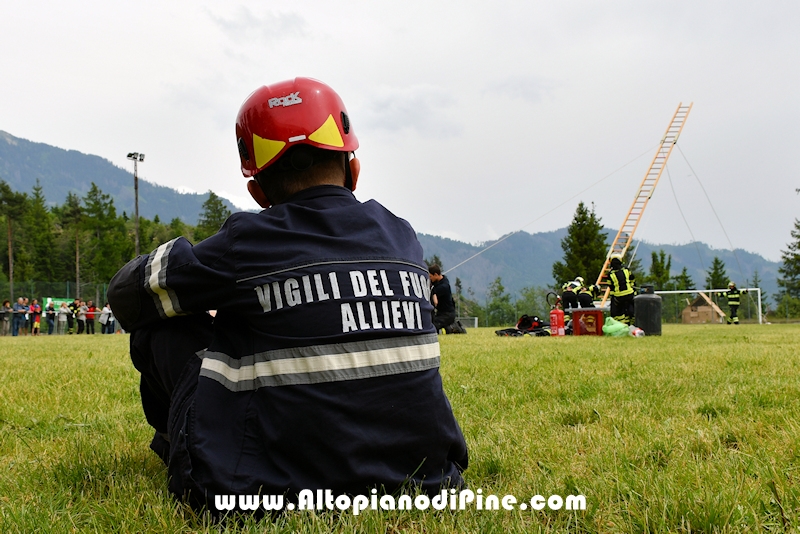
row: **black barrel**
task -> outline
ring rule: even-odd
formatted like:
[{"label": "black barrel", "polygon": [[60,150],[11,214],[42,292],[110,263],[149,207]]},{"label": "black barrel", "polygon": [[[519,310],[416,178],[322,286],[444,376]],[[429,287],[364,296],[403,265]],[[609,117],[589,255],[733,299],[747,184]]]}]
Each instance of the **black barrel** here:
[{"label": "black barrel", "polygon": [[643,293],[634,297],[635,315],[634,324],[643,330],[647,336],[654,335],[661,335],[662,307],[662,300],[660,296],[653,293],[653,286],[647,285],[642,288]]}]

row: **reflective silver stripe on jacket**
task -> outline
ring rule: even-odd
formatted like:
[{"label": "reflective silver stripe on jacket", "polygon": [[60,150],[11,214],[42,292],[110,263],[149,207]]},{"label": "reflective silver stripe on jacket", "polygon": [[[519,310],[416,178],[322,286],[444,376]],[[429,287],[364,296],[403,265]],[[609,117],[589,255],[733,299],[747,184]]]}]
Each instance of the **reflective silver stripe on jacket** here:
[{"label": "reflective silver stripe on jacket", "polygon": [[437,334],[425,334],[412,336],[274,350],[239,359],[235,359],[221,353],[207,351],[202,354],[203,360],[200,375],[217,381],[232,391],[249,391],[264,387],[322,383],[360,379],[432,369],[439,367],[440,353]]},{"label": "reflective silver stripe on jacket", "polygon": [[175,242],[179,237],[160,246],[149,255],[145,269],[144,287],[153,297],[157,309],[162,319],[184,314],[178,302],[177,294],[166,285],[166,279],[169,256]]}]

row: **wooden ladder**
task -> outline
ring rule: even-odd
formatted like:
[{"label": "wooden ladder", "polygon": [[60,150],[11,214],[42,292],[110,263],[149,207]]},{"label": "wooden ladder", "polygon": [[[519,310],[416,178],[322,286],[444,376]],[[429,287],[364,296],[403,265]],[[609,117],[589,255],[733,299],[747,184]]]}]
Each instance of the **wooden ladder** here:
[{"label": "wooden ladder", "polygon": [[622,225],[612,243],[600,274],[597,280],[597,285],[606,285],[602,300],[601,306],[605,305],[609,293],[608,278],[610,270],[610,259],[613,254],[619,254],[623,259],[632,241],[632,240],[648,202],[652,196],[674,146],[677,141],[692,107],[692,103],[684,106],[681,102],[672,118],[649,168],[637,192],[630,209],[627,214]]}]

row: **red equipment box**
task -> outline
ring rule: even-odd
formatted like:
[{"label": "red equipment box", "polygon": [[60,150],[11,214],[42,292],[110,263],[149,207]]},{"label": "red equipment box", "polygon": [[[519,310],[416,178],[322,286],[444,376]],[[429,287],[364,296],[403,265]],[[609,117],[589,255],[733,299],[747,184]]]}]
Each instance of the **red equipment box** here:
[{"label": "red equipment box", "polygon": [[590,335],[603,336],[602,328],[604,323],[604,316],[603,311],[595,309],[572,310],[573,330],[573,336]]}]

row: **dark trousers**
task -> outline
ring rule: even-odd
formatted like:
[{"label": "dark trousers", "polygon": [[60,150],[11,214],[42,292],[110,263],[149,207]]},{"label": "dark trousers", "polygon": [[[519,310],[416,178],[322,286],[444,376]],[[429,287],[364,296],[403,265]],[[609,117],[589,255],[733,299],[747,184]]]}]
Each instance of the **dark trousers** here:
[{"label": "dark trousers", "polygon": [[633,322],[635,310],[634,309],[634,294],[617,297],[612,295],[611,298],[610,315],[614,319],[629,325]]},{"label": "dark trousers", "polygon": [[87,317],[86,324],[86,333],[89,334],[95,334],[95,327],[94,320],[92,319],[88,319]]},{"label": "dark trousers", "polygon": [[172,394],[186,365],[192,358],[196,358],[196,353],[208,347],[212,336],[212,318],[206,314],[177,317],[156,323],[151,326],[131,332],[130,341],[131,359],[136,369],[141,373],[140,390],[143,408],[148,423],[160,434],[166,434],[168,430],[168,420]]},{"label": "dark trousers", "polygon": [[19,329],[23,319],[21,315],[22,314],[19,314],[15,313],[12,318],[12,336],[18,336]]},{"label": "dark trousers", "polygon": [[738,311],[739,306],[737,305],[730,305],[729,308],[730,313],[727,322],[730,324],[739,324]]},{"label": "dark trousers", "polygon": [[77,319],[77,333],[80,334],[84,332],[85,328],[85,320],[81,319]]},{"label": "dark trousers", "polygon": [[578,302],[580,307],[585,308],[593,308],[594,304],[592,295],[588,293],[578,293]]},{"label": "dark trousers", "polygon": [[452,325],[455,321],[456,317],[455,312],[441,314],[437,312],[438,313],[434,313],[433,322],[437,332],[446,327]]}]

